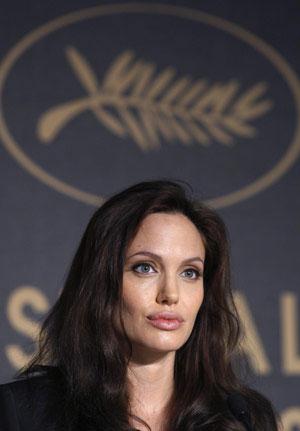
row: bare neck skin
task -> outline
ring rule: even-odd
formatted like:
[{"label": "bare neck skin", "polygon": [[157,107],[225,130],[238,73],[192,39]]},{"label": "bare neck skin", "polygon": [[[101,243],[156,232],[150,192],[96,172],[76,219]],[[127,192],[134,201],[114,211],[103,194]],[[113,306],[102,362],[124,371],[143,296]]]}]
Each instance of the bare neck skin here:
[{"label": "bare neck skin", "polygon": [[[175,352],[170,352],[162,354],[155,354],[150,358],[148,353],[147,358],[143,358],[143,354],[137,352],[134,356],[139,358],[138,361],[132,360],[129,364],[127,372],[127,376],[129,395],[130,399],[131,413],[146,421],[151,427],[151,431],[163,431],[164,412],[163,411],[171,397],[174,386],[174,370]],[[143,431],[147,429],[138,422],[133,420],[132,424],[140,430]]]}]

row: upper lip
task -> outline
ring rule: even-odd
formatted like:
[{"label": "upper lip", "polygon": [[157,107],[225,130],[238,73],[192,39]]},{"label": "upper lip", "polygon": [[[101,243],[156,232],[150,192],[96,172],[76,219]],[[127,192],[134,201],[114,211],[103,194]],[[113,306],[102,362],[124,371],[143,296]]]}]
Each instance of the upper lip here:
[{"label": "upper lip", "polygon": [[177,320],[180,322],[184,321],[183,317],[178,313],[170,311],[165,311],[161,312],[153,313],[147,316],[150,320],[162,319],[169,320]]}]

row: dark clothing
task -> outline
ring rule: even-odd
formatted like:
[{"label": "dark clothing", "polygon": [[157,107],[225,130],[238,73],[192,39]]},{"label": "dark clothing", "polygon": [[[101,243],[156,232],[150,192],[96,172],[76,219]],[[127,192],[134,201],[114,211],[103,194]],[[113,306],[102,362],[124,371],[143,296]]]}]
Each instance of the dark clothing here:
[{"label": "dark clothing", "polygon": [[[71,409],[71,416],[65,417],[67,388],[65,379],[57,367],[43,366],[39,365],[29,378],[24,378],[8,383],[0,385],[0,431],[66,431],[68,428],[75,431],[102,430],[106,429],[115,431],[115,427],[107,426],[94,426],[90,427],[86,415],[80,417],[80,415],[76,416],[76,411]],[[251,412],[253,428],[259,431],[274,431],[278,430],[275,417],[270,402],[256,391],[251,391],[249,399],[249,411]],[[220,413],[222,426],[218,428],[213,427],[208,429],[220,429],[224,430],[228,429],[228,423],[226,419],[235,424],[236,427],[231,429],[242,430],[246,429],[241,423],[235,420],[224,403],[218,406]],[[195,429],[201,429],[202,427],[195,424]],[[206,425],[202,428],[207,429]]]},{"label": "dark clothing", "polygon": [[54,367],[41,367],[39,372],[34,373],[30,378],[17,380],[16,381],[0,385],[0,431],[63,431],[63,428],[59,428],[56,424],[55,418],[62,407],[63,397],[63,383],[59,374]]}]

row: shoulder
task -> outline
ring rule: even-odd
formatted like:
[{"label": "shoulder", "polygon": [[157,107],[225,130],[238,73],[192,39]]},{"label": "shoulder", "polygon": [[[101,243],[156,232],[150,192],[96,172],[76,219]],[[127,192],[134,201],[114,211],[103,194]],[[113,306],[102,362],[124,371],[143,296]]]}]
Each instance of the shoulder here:
[{"label": "shoulder", "polygon": [[31,431],[40,430],[42,425],[46,429],[52,430],[51,426],[46,428],[45,423],[50,425],[56,410],[60,406],[63,399],[63,380],[62,376],[56,367],[38,366],[35,371],[26,376],[11,382],[0,385],[0,429],[4,429],[8,431],[22,430]]},{"label": "shoulder", "polygon": [[5,395],[14,398],[15,401],[22,403],[37,398],[41,398],[41,396],[48,396],[61,391],[63,383],[63,377],[58,368],[49,366],[40,366],[35,367],[34,371],[22,376],[16,380],[6,383],[0,385],[0,392],[2,396]]},{"label": "shoulder", "polygon": [[261,393],[251,388],[248,387],[243,389],[242,394],[246,398],[250,414],[253,427],[257,430],[268,431],[281,431],[281,422],[280,417],[278,413],[270,400]]}]

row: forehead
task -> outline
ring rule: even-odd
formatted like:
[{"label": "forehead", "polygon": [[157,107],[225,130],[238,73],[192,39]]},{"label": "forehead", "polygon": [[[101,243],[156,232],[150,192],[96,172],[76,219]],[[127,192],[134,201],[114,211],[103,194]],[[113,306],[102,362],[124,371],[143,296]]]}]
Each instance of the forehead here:
[{"label": "forehead", "polygon": [[204,251],[204,244],[200,233],[195,225],[184,215],[180,213],[154,213],[145,217],[141,223],[134,238],[129,245],[128,249],[132,250],[147,246],[148,248],[153,247],[158,251],[160,249],[165,250],[169,248],[174,249],[192,249],[199,252]]}]

